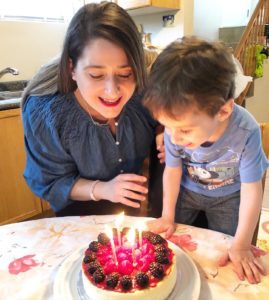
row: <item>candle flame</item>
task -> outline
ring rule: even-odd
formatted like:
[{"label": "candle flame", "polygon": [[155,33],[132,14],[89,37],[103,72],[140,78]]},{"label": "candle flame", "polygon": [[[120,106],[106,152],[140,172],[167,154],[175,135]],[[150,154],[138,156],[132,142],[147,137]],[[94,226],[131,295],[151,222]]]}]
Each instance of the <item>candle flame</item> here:
[{"label": "candle flame", "polygon": [[137,225],[138,230],[141,231],[145,230],[146,228],[146,226],[144,222],[138,222]]},{"label": "candle flame", "polygon": [[113,238],[113,232],[112,228],[106,225],[105,228],[105,232],[106,234],[109,238],[111,241]]},{"label": "candle flame", "polygon": [[135,235],[136,237],[135,229],[131,228],[133,229],[130,229],[127,235],[127,239],[131,246],[134,246],[135,244]]},{"label": "candle flame", "polygon": [[118,229],[121,225],[122,225],[124,217],[124,211],[118,215],[115,221],[115,224]]}]

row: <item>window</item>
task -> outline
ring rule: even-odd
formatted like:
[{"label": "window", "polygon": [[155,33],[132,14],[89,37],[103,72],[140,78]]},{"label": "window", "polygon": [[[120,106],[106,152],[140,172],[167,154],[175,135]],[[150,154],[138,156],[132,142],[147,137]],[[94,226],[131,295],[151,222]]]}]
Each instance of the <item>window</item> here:
[{"label": "window", "polygon": [[7,0],[0,0],[0,20],[25,20],[32,21],[55,22],[62,22],[70,20],[72,16],[77,9],[84,4],[85,0]]}]

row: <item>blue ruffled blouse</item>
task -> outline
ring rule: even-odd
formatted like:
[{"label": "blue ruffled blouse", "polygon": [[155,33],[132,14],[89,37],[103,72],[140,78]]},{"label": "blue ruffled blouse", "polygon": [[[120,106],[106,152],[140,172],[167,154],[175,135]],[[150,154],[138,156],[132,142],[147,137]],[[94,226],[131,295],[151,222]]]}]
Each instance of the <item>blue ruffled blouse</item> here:
[{"label": "blue ruffled blouse", "polygon": [[133,173],[140,174],[143,161],[147,157],[154,138],[156,123],[141,103],[142,96],[137,95],[131,98],[125,106],[116,124],[116,135],[113,136],[108,125],[96,124],[78,103],[73,93],[66,95],[29,96],[23,108],[23,120],[26,152],[27,156],[24,177],[31,190],[38,196],[49,201],[52,208],[56,212],[62,209],[72,202],[69,198],[70,191],[75,182],[81,177],[86,179],[107,181],[122,173]]}]

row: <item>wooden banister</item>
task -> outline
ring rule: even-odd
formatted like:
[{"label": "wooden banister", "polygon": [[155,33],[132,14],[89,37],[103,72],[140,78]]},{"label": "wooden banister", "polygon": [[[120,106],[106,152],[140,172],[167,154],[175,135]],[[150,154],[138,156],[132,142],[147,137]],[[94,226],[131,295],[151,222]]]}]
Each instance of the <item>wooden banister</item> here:
[{"label": "wooden banister", "polygon": [[[239,60],[243,68],[244,74],[250,76],[255,77],[256,63],[256,45],[265,45],[265,39],[264,35],[265,29],[265,24],[269,24],[269,0],[259,0],[250,20],[244,31],[242,36],[234,52],[234,56]],[[246,88],[236,100],[236,103],[242,104],[249,89],[252,84],[248,84]]]}]

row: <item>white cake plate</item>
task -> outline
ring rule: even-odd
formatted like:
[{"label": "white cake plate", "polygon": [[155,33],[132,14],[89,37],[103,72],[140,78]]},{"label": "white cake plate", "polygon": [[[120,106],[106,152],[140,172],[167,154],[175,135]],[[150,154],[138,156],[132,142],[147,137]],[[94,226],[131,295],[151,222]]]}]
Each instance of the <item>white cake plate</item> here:
[{"label": "white cake plate", "polygon": [[[54,287],[54,299],[57,300],[63,299],[68,300],[94,300],[87,296],[85,293],[82,282],[82,275],[81,266],[84,255],[85,248],[76,251],[65,259],[59,268],[55,278]],[[174,288],[167,300],[198,300],[201,286],[200,276],[196,266],[189,256],[183,251],[180,248],[169,242],[169,247],[171,247],[176,255],[177,269],[177,280]]]}]

